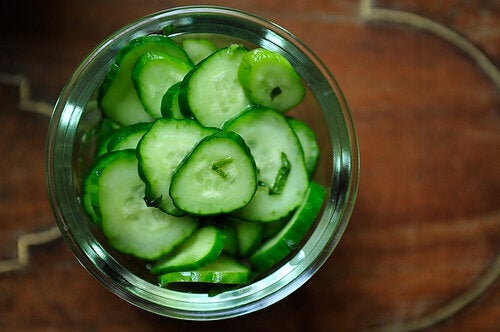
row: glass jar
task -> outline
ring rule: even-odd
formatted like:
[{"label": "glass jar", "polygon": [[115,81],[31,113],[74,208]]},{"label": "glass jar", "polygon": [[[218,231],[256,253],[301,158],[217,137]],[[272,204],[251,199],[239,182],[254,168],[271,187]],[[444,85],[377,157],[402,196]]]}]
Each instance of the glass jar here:
[{"label": "glass jar", "polygon": [[[171,9],[152,14],[120,29],[95,48],[75,71],[63,89],[55,106],[49,126],[46,155],[46,179],[52,206],[57,222],[65,240],[83,266],[97,279],[116,295],[145,310],[164,316],[193,320],[212,320],[238,316],[264,308],[284,298],[305,283],[326,261],[338,243],[347,225],[354,203],[357,191],[359,167],[358,147],[353,122],[340,88],[326,67],[311,50],[292,34],[279,26],[255,15],[228,8],[207,6],[190,6]],[[189,293],[162,288],[148,274],[144,267],[112,249],[84,212],[81,202],[82,179],[94,153],[96,128],[102,119],[96,100],[96,92],[107,73],[118,51],[131,40],[139,36],[159,32],[167,26],[174,39],[196,36],[208,36],[220,44],[241,43],[250,48],[257,46],[278,52],[285,56],[297,70],[308,90],[306,98],[298,108],[291,111],[292,115],[305,121],[315,132],[322,152],[314,179],[328,188],[328,196],[321,213],[302,245],[268,275],[248,285],[212,296],[202,293]]]}]

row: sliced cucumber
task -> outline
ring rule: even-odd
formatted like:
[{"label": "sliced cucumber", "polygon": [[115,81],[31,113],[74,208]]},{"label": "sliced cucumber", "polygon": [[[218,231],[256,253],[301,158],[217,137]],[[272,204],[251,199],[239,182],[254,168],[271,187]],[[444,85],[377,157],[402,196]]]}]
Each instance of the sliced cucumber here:
[{"label": "sliced cucumber", "polygon": [[243,56],[238,72],[238,77],[239,81],[247,93],[250,100],[256,104],[272,108],[280,112],[284,112],[298,105],[303,99],[306,91],[302,82],[299,76],[288,60],[278,53],[262,48],[257,48],[250,51]]},{"label": "sliced cucumber", "polygon": [[189,64],[193,64],[183,49],[168,37],[163,35],[148,35],[134,39],[128,44],[120,50],[108,74],[104,80],[99,90],[98,100],[100,108],[107,117],[113,121],[121,125],[127,125],[139,122],[147,122],[152,121],[152,117],[145,111],[139,99],[132,80],[132,69],[139,57],[144,54],[150,52],[163,52]]},{"label": "sliced cucumber", "polygon": [[170,87],[165,93],[162,98],[161,107],[161,113],[163,117],[172,117],[178,119],[184,118],[179,106],[178,98],[180,89],[181,82],[178,82]]},{"label": "sliced cucumber", "polygon": [[84,209],[91,219],[99,226],[101,226],[102,222],[101,214],[99,206],[99,201],[98,192],[99,188],[98,181],[103,169],[116,160],[126,157],[130,154],[130,151],[122,151],[120,152],[116,152],[112,154],[104,153],[96,159],[87,172],[84,178],[82,194],[82,201]]},{"label": "sliced cucumber", "polygon": [[304,122],[296,118],[288,117],[287,118],[288,121],[298,138],[304,154],[304,159],[306,168],[310,177],[311,177],[316,169],[319,157],[320,150],[314,131]]},{"label": "sliced cucumber", "polygon": [[217,258],[223,249],[225,241],[225,235],[223,230],[213,226],[206,226],[200,228],[196,231],[186,240],[182,243],[171,253],[157,260],[150,270],[151,273],[156,275],[171,272],[196,269],[209,263]]},{"label": "sliced cucumber", "polygon": [[272,237],[278,233],[285,225],[289,219],[290,218],[284,218],[277,221],[265,223],[263,225],[263,231],[262,240],[264,241]]},{"label": "sliced cucumber", "polygon": [[242,257],[248,257],[252,252],[256,250],[261,243],[263,235],[263,228],[265,224],[257,222],[252,222],[243,220],[236,218],[228,218],[227,222],[233,223],[236,234],[237,247],[238,251],[238,255]]},{"label": "sliced cucumber", "polygon": [[238,242],[235,224],[225,221],[223,223],[223,228],[226,236],[226,240],[224,245],[223,252],[230,255],[235,256],[239,255],[238,254]]},{"label": "sliced cucumber", "polygon": [[198,226],[197,218],[191,216],[177,217],[164,213],[158,209],[146,206],[143,199],[145,187],[137,172],[138,164],[135,150],[121,150],[110,154],[120,153],[120,157],[112,160],[103,168],[98,180],[98,191],[99,207],[102,218],[102,229],[111,246],[123,253],[130,254],[145,260],[154,260],[168,253],[193,233]]},{"label": "sliced cucumber", "polygon": [[172,283],[192,282],[199,283],[235,284],[247,284],[250,282],[251,272],[249,268],[242,264],[232,257],[224,254],[222,254],[212,262],[198,269],[178,272],[173,272],[164,274],[159,277],[159,281],[161,286],[165,287]]},{"label": "sliced cucumber", "polygon": [[[300,144],[296,136],[285,117],[281,114],[271,109],[263,107],[251,107],[239,116],[228,122],[224,129],[236,132],[243,138],[249,147],[258,169],[258,181],[264,185],[259,186],[251,202],[243,208],[233,214],[245,220],[267,222],[279,220],[289,215],[299,204],[308,186],[309,180]],[[284,155],[289,168],[286,178],[282,178],[284,167]],[[279,193],[274,193],[275,184],[279,184],[280,189]]]},{"label": "sliced cucumber", "polygon": [[169,194],[172,177],[174,172],[184,158],[202,138],[213,133],[216,129],[203,127],[193,120],[189,119],[162,118],[155,121],[150,130],[145,133],[138,146],[137,151],[139,162],[139,172],[146,185],[146,194],[145,198],[149,205],[159,207],[164,211],[170,214],[177,215],[185,214],[185,212],[177,208],[174,204]]},{"label": "sliced cucumber", "polygon": [[107,118],[103,118],[103,119],[99,125],[94,131],[95,135],[96,149],[95,154],[95,158],[107,152],[107,145],[111,136],[116,130],[120,128],[119,126]]},{"label": "sliced cucumber", "polygon": [[106,138],[97,146],[94,157],[97,158],[103,155],[108,152],[108,146],[111,135]]},{"label": "sliced cucumber", "polygon": [[304,237],[310,229],[321,209],[326,193],[325,189],[321,185],[314,181],[312,181],[304,198],[302,203],[295,213],[279,233],[268,240],[253,253],[249,259],[250,263],[259,271],[266,271],[274,266],[299,246]]},{"label": "sliced cucumber", "polygon": [[[84,209],[95,224],[99,226],[112,248],[147,261],[151,273],[158,277],[161,286],[182,290],[206,292],[210,295],[251,282],[257,273],[264,276],[300,246],[320,211],[326,194],[323,187],[311,179],[318,162],[319,148],[314,132],[302,121],[282,114],[302,101],[306,90],[300,78],[290,63],[278,53],[259,48],[249,51],[241,45],[234,44],[219,50],[211,40],[196,38],[183,39],[178,45],[165,35],[150,35],[134,39],[120,51],[98,92],[98,104],[103,113],[103,133],[96,142],[97,155],[83,181],[82,200]],[[189,287],[176,284],[191,283]],[[170,25],[165,33],[172,33]]]},{"label": "sliced cucumber", "polygon": [[103,142],[102,143],[102,144],[98,146],[95,152],[95,158],[97,158],[108,152],[107,148],[108,142],[108,140],[107,140]]},{"label": "sliced cucumber", "polygon": [[210,55],[216,51],[217,49],[216,45],[210,40],[203,38],[190,38],[182,40],[181,45],[186,52],[189,56],[193,63],[197,64]]},{"label": "sliced cucumber", "polygon": [[180,82],[193,66],[174,57],[164,53],[156,52],[149,52],[140,56],[132,69],[132,78],[141,103],[148,114],[155,119],[162,117],[161,108],[162,98],[167,90],[174,84]]},{"label": "sliced cucumber", "polygon": [[202,125],[210,127],[221,127],[224,122],[242,112],[251,104],[237,78],[239,65],[242,57],[248,50],[240,45],[233,45],[218,50],[203,61],[192,70],[185,78],[182,83],[179,98],[179,102],[181,110],[186,117],[193,117],[199,121]]},{"label": "sliced cucumber", "polygon": [[248,148],[241,137],[234,132],[226,131],[219,131],[202,139],[184,160],[174,173],[170,188],[170,195],[176,207],[191,214],[202,215],[212,215],[232,212],[243,207],[252,199],[257,187],[257,180],[255,163]]},{"label": "sliced cucumber", "polygon": [[138,144],[138,143],[146,131],[150,129],[152,123],[137,123],[132,125],[121,128],[115,131],[110,137],[107,144],[107,150],[108,152],[127,149],[136,149]]}]

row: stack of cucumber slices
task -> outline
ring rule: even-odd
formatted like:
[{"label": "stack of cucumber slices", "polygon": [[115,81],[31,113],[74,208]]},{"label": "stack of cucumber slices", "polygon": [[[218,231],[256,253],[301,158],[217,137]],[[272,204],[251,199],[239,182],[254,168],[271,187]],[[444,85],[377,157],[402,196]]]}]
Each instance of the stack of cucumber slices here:
[{"label": "stack of cucumber slices", "polygon": [[102,231],[110,246],[121,252],[141,259],[151,274],[156,276],[163,287],[175,284],[228,284],[245,285],[267,274],[300,245],[321,210],[326,193],[324,187],[312,179],[318,161],[319,149],[314,132],[306,123],[285,113],[301,103],[306,91],[300,78],[292,66],[282,55],[262,48],[248,49],[237,43],[217,48],[211,40],[204,38],[186,38],[179,42],[161,33],[135,38],[121,49],[98,92],[98,103],[103,114],[102,131],[107,133],[98,143],[95,157],[84,179],[82,197],[83,207],[90,218]]}]

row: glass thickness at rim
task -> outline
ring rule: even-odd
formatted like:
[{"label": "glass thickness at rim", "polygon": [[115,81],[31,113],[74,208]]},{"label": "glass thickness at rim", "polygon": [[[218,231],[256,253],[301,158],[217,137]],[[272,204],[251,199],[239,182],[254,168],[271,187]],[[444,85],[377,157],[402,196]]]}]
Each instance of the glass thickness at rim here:
[{"label": "glass thickness at rim", "polygon": [[[47,146],[47,182],[55,217],[66,241],[84,267],[98,280],[123,299],[143,309],[162,315],[181,319],[200,320],[212,320],[238,316],[264,308],[282,299],[294,291],[309,279],[327,259],[339,241],[351,214],[357,190],[359,166],[357,144],[353,123],[345,100],[333,77],[319,59],[293,35],[277,25],[257,16],[228,8],[191,6],[170,9],[147,16],[117,31],[97,47],[79,66],[64,88],[56,105],[49,127]],[[250,285],[212,297],[201,294],[187,294],[161,288],[146,281],[130,272],[112,257],[93,237],[88,225],[82,219],[84,215],[75,190],[77,180],[73,174],[76,132],[86,104],[101,81],[119,49],[135,37],[160,31],[170,25],[174,31],[173,35],[182,35],[194,33],[215,33],[244,40],[250,43],[283,53],[297,69],[323,109],[334,153],[330,199],[316,229],[302,249],[290,260],[272,274]]]}]

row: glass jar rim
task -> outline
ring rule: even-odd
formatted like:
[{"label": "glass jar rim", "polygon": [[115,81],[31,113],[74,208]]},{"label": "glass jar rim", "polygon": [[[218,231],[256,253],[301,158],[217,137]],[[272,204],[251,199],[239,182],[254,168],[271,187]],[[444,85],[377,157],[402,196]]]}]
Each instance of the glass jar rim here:
[{"label": "glass jar rim", "polygon": [[[356,135],[352,118],[343,94],[333,76],[317,56],[295,36],[280,26],[256,15],[227,7],[209,6],[188,6],[168,9],[144,17],[118,30],[96,47],[75,71],[63,89],[55,107],[49,126],[46,157],[46,178],[53,211],[64,238],[82,265],[97,279],[113,292],[130,303],[154,313],[175,318],[197,320],[209,320],[234,317],[261,309],[282,299],[304,284],[323,264],[336,247],[347,225],[356,197],[359,173],[359,155]],[[253,42],[261,46],[287,54],[291,62],[298,67],[314,67],[313,73],[301,72],[309,77],[310,88],[314,91],[321,91],[314,97],[319,98],[331,133],[335,132],[335,153],[330,197],[317,229],[296,255],[271,274],[249,285],[211,297],[204,294],[188,294],[162,288],[146,281],[130,272],[105,251],[86,228],[77,224],[83,212],[75,191],[75,179],[73,175],[73,151],[76,129],[84,110],[79,100],[88,100],[95,87],[86,83],[91,75],[103,76],[102,68],[110,64],[110,57],[133,38],[161,30],[166,26],[173,26],[174,35],[192,33],[199,29],[211,33],[215,32]],[[314,81],[315,75],[321,78],[321,83]]]}]

